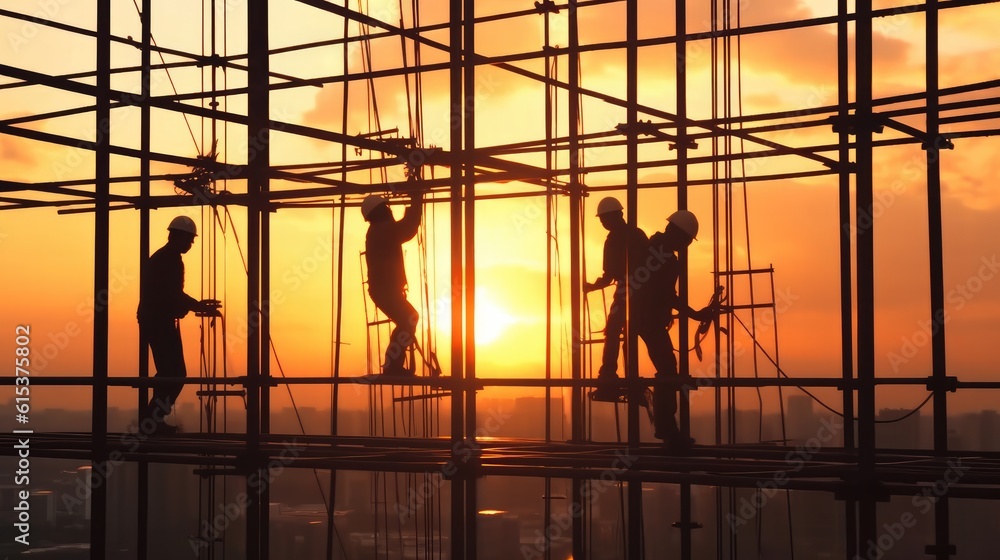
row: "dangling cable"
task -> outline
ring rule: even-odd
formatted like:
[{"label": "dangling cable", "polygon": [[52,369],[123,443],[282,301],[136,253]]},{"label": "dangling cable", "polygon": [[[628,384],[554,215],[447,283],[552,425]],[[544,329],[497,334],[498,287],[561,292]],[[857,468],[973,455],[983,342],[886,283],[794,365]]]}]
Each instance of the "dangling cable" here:
[{"label": "dangling cable", "polygon": [[[199,144],[196,138],[191,125],[186,114],[182,112],[182,115],[192,140],[195,146],[197,153],[202,154]],[[168,68],[165,67],[164,70],[174,94],[178,95],[179,93],[173,80]],[[150,38],[152,45],[157,48],[157,53],[162,65],[166,66],[165,60],[161,52],[159,51],[158,46],[151,34]],[[148,17],[148,14],[142,14],[141,9],[136,0],[132,0],[137,13],[140,17]]]}]

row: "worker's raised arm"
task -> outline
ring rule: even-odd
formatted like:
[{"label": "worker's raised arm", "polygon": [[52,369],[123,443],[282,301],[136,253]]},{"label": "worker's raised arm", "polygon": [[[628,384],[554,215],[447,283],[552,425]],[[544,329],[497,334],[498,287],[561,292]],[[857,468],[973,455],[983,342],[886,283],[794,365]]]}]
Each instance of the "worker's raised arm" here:
[{"label": "worker's raised arm", "polygon": [[414,191],[409,194],[411,201],[404,213],[403,218],[396,223],[393,232],[393,237],[400,243],[410,240],[415,236],[419,228],[422,217],[422,192]]}]

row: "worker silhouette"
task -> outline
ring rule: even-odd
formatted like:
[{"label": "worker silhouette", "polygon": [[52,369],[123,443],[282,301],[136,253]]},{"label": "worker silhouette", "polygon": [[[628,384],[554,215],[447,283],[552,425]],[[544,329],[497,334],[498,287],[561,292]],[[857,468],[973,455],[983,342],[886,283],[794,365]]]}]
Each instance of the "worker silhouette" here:
[{"label": "worker silhouette", "polygon": [[[616,286],[606,322],[602,363],[598,372],[598,386],[591,396],[593,400],[617,402],[626,394],[620,386],[617,372],[621,337],[628,316],[637,317],[637,292],[643,288],[640,282],[629,282],[638,267],[642,266],[647,254],[647,235],[640,229],[630,225],[624,220],[622,204],[614,197],[605,197],[598,203],[597,216],[608,233],[603,250],[603,274],[592,283],[585,282],[584,288],[586,292],[602,289],[615,282]],[[626,294],[631,287],[630,298],[632,313],[626,314]]]},{"label": "worker silhouette", "polygon": [[388,376],[413,376],[415,371],[404,367],[405,352],[415,341],[416,325],[420,316],[406,298],[407,282],[403,259],[402,244],[414,237],[420,225],[422,214],[422,195],[415,190],[409,194],[411,201],[399,222],[394,217],[384,198],[377,195],[370,195],[363,200],[361,208],[363,217],[370,223],[366,236],[366,259],[368,275],[368,289],[372,302],[394,325],[386,351],[381,374]]},{"label": "worker silhouette", "polygon": [[653,402],[655,437],[664,441],[669,447],[682,448],[690,446],[695,441],[680,432],[675,416],[678,407],[677,398],[678,386],[669,383],[670,377],[678,374],[677,363],[668,330],[672,324],[675,309],[679,318],[691,318],[702,322],[711,321],[719,310],[712,306],[696,311],[680,301],[676,289],[676,283],[681,269],[676,253],[690,245],[697,235],[699,226],[696,216],[687,210],[680,210],[667,217],[667,225],[664,231],[655,233],[649,238],[649,250],[647,260],[648,280],[643,290],[638,291],[637,301],[640,311],[640,331],[649,349],[656,348],[657,357],[653,362],[656,369],[655,378],[663,383],[655,384]]},{"label": "worker silhouette", "polygon": [[[218,302],[214,300],[196,300],[184,292],[184,266],[181,256],[190,249],[197,234],[197,229],[193,220],[186,216],[178,216],[169,223],[167,243],[148,258],[143,265],[137,314],[141,338],[146,340],[151,350],[156,372],[155,379],[177,379],[187,377],[178,321],[192,311],[206,315],[218,315]],[[182,384],[159,384],[154,387],[152,397],[142,414],[143,430],[148,419],[153,420],[152,429],[153,434],[167,434],[176,433],[177,427],[166,423],[165,417],[170,414],[176,400],[182,389]]]}]

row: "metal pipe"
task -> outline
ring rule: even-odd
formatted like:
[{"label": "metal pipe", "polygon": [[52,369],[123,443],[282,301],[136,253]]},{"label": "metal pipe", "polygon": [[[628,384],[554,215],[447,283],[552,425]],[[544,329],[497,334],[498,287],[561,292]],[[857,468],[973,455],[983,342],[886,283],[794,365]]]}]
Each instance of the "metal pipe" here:
[{"label": "metal pipe", "polygon": [[[340,376],[344,270],[344,249],[346,206],[344,196],[341,195],[340,203],[338,245],[336,266],[335,323],[333,346],[333,368],[332,377],[337,380]],[[326,560],[333,560],[333,539],[336,531],[335,520],[337,469],[331,469],[329,478],[330,490],[330,498],[327,511]],[[335,384],[331,387],[330,436],[338,436],[339,404],[339,384]],[[342,131],[346,135],[348,128],[349,82],[345,81],[343,86]],[[345,45],[342,54],[342,67],[345,75],[349,73],[349,61],[348,50]],[[347,144],[341,144],[341,160],[346,162],[348,157]],[[344,19],[342,33],[345,38],[349,36],[349,22]],[[347,176],[346,168],[342,167],[341,180],[346,182]],[[349,0],[344,0],[344,5],[348,5]]]},{"label": "metal pipe", "polygon": [[[450,267],[451,331],[451,357],[452,379],[464,382],[464,334],[463,313],[464,300],[463,285],[463,178],[464,166],[458,165],[451,168],[451,207],[450,211],[451,257]],[[463,0],[450,0],[449,6],[450,106],[450,148],[457,153],[463,156],[463,68]],[[465,557],[466,520],[465,483],[459,476],[451,480],[451,557],[456,560]],[[464,396],[461,386],[451,392],[451,431],[452,453],[455,461],[460,461],[456,454],[464,445]]]},{"label": "metal pipe", "polygon": [[[926,0],[926,23],[925,56],[927,101],[926,114],[926,143],[928,215],[930,294],[932,330],[931,334],[932,352],[932,377],[935,382],[933,389],[933,433],[934,449],[936,454],[946,453],[948,449],[948,391],[946,383],[947,372],[945,325],[946,321],[943,252],[941,181],[941,152],[944,147],[940,137],[939,89],[939,63],[938,0]],[[938,560],[947,560],[951,556],[950,529],[950,500],[946,495],[935,501],[935,523],[933,556]]]},{"label": "metal pipe", "polygon": [[91,558],[105,558],[107,549],[107,457],[108,367],[109,323],[108,298],[110,250],[110,123],[111,11],[110,0],[102,0],[97,3],[96,65],[97,69],[95,124],[95,213],[94,302],[93,333],[93,375],[91,437],[93,454],[92,458],[90,506],[91,515],[90,534]]},{"label": "metal pipe", "polygon": [[[626,142],[626,210],[629,228],[637,227],[638,190],[638,133],[636,129],[638,118],[638,0],[626,0],[626,124],[628,128]],[[625,349],[624,353],[625,373],[629,396],[627,408],[627,441],[630,449],[637,448],[640,440],[639,405],[636,399],[633,384],[638,381],[638,329],[632,328],[635,320],[631,313],[633,305],[629,288],[619,285],[616,289],[625,291],[625,324],[624,333]],[[642,509],[642,482],[629,480],[627,487],[627,557],[631,560],[643,559]],[[607,339],[604,344],[620,344],[617,340]],[[634,265],[628,261],[627,272]],[[626,284],[630,275],[626,272]],[[626,252],[626,262],[630,255]]]},{"label": "metal pipe", "polygon": [[[687,209],[688,205],[687,102],[687,17],[686,2],[676,2],[676,91],[677,113],[677,209]],[[689,484],[682,484],[680,488],[680,559],[690,560],[692,553],[691,489]],[[680,320],[678,324],[678,342],[680,350],[678,358],[678,372],[683,375],[688,375],[690,358],[687,350],[690,337],[688,320]],[[682,247],[678,252],[680,271],[678,278],[678,300],[681,306],[687,306],[689,297],[688,284],[688,252],[686,247]],[[678,412],[681,437],[688,437],[690,433],[689,406],[685,389],[681,388],[676,395],[679,401]]]},{"label": "metal pipe", "polygon": [[247,351],[247,435],[246,453],[248,465],[247,492],[249,499],[246,516],[246,556],[248,560],[260,560],[267,557],[268,551],[264,546],[267,537],[260,534],[268,529],[264,522],[267,507],[266,474],[260,454],[260,443],[262,423],[261,381],[267,380],[263,356],[269,356],[266,323],[267,304],[263,301],[266,296],[262,279],[267,272],[265,237],[266,194],[268,190],[269,141],[268,36],[268,2],[253,2],[248,5],[248,36],[256,38],[248,43],[248,83],[250,90],[248,98],[247,136],[248,146],[248,210],[247,260],[248,264],[247,318],[248,324]]},{"label": "metal pipe", "polygon": [[[856,143],[855,154],[857,171],[856,182],[855,220],[857,276],[857,378],[859,382],[857,390],[858,418],[859,482],[863,485],[877,484],[875,472],[875,381],[876,375],[875,339],[874,274],[873,174],[873,116],[872,97],[873,93],[872,0],[856,0],[856,50],[855,70],[856,108],[855,113]],[[859,550],[877,538],[877,516],[874,492],[863,487],[858,490],[858,526]]]},{"label": "metal pipe", "polygon": [[[147,461],[141,459],[138,463],[137,514],[137,559],[145,560],[148,556],[149,490],[149,466]],[[152,0],[142,0],[142,11],[141,15],[142,37],[141,61],[142,69],[140,80],[141,96],[145,101],[151,94],[151,34]],[[145,263],[150,254],[150,210],[144,207],[140,209],[139,246],[140,263]],[[151,112],[148,103],[143,103],[140,108],[140,150],[145,153],[151,150]],[[140,378],[148,378],[149,370],[149,358],[148,341],[139,330],[139,361],[138,365]],[[143,156],[140,160],[140,198],[147,198],[150,194],[150,159]],[[143,385],[138,391],[138,402],[139,422],[143,417],[143,412],[149,401],[149,389]],[[144,281],[142,267],[140,267],[140,284]]]},{"label": "metal pipe", "polygon": [[[841,356],[842,379],[847,383],[852,383],[854,378],[853,287],[851,209],[851,169],[849,165],[851,140],[847,130],[841,130],[838,135],[838,158],[842,163],[838,171],[838,195],[839,217]],[[838,117],[844,121],[850,117],[849,110],[850,101],[848,0],[838,0],[837,40],[838,56],[837,72],[838,94]],[[844,500],[845,528],[845,546],[848,558],[856,558],[858,549],[857,534],[857,502],[849,498]],[[841,405],[846,424],[853,427],[855,394],[853,390],[842,390]],[[855,433],[854,428],[842,431],[844,448],[855,448]]]},{"label": "metal pipe", "polygon": [[[579,0],[569,0],[568,19],[568,65],[567,141],[568,153],[570,240],[570,319],[571,329],[570,365],[572,382],[583,382],[582,359],[582,257],[582,231],[581,216],[583,204],[580,153],[580,116],[579,75],[580,71],[579,56]],[[584,523],[587,515],[586,483],[575,479],[571,482],[572,508],[581,513],[572,517],[572,542],[573,558],[586,559],[586,528]],[[582,443],[585,439],[584,397],[581,387],[574,386],[570,391],[571,441]]]},{"label": "metal pipe", "polygon": [[[465,224],[465,262],[466,336],[465,347],[466,377],[469,382],[476,383],[476,348],[475,325],[476,308],[475,207],[475,166],[471,157],[464,157],[463,172]],[[463,154],[470,156],[476,152],[476,67],[472,55],[475,51],[475,0],[464,0],[463,27],[463,67],[464,89],[463,93],[464,139]],[[466,503],[465,507],[466,517],[465,560],[475,560],[477,556],[478,502],[477,490],[479,473],[477,456],[471,459],[464,478]],[[465,391],[465,441],[470,450],[478,450],[478,444],[476,440],[477,426],[476,390]]]},{"label": "metal pipe", "polygon": [[[545,234],[546,263],[545,320],[545,378],[548,382],[552,377],[552,355],[553,347],[552,340],[553,324],[552,302],[553,269],[553,238],[556,233],[552,228],[554,210],[552,176],[546,182],[545,215],[546,219]],[[545,167],[547,172],[551,172],[553,165],[553,103],[552,88],[546,85],[544,96]],[[552,478],[544,478],[543,516],[543,534],[550,534],[552,518]],[[546,385],[544,392],[544,438],[547,443],[552,440],[552,386]],[[544,22],[544,63],[546,76],[551,77],[552,60],[549,55],[550,39],[550,13],[546,10],[543,14]],[[551,560],[552,555],[551,547],[545,547],[544,560]]]}]

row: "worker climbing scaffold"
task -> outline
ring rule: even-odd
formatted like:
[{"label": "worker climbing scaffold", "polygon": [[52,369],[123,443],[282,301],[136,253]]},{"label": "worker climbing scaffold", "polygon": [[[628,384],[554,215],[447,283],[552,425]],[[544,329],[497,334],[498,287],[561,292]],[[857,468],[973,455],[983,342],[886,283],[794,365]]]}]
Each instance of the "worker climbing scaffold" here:
[{"label": "worker climbing scaffold", "polygon": [[363,200],[361,207],[362,215],[369,224],[366,236],[365,257],[367,272],[368,293],[376,308],[387,316],[394,326],[386,350],[380,375],[396,377],[408,377],[416,375],[413,362],[408,369],[404,364],[406,352],[416,341],[416,326],[420,315],[407,299],[407,281],[403,258],[402,245],[416,235],[421,222],[422,212],[422,193],[416,189],[409,192],[410,202],[401,220],[396,220],[388,206],[385,198],[379,195],[370,195]]}]

